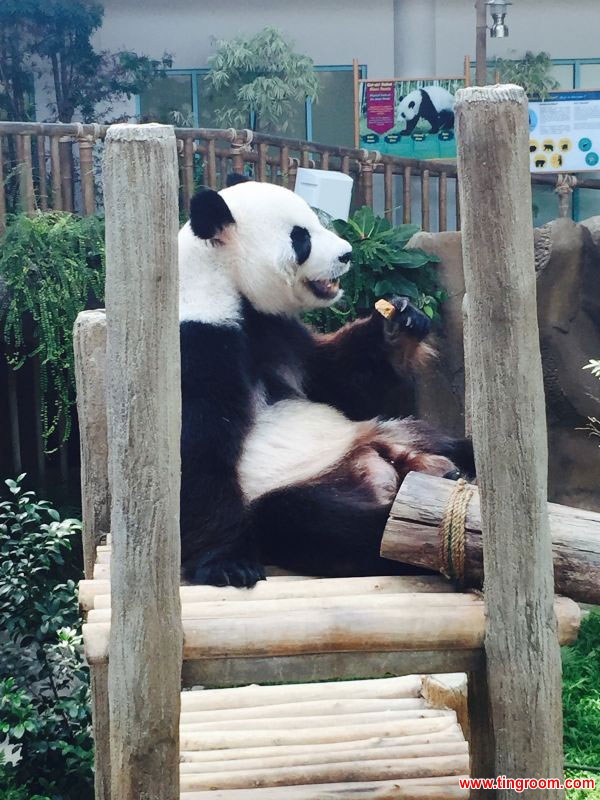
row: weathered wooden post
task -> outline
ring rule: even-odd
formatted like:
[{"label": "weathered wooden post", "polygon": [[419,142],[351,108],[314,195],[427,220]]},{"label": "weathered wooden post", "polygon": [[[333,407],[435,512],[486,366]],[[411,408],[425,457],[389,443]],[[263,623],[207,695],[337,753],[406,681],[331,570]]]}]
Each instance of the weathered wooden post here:
[{"label": "weathered wooden post", "polygon": [[[467,330],[471,381],[472,425],[481,498],[486,604],[488,623],[485,643],[490,712],[496,747],[496,774],[514,778],[562,778],[561,668],[553,604],[553,571],[547,509],[547,451],[544,398],[538,335],[529,167],[527,97],[516,85],[464,89],[457,92],[456,115],[463,251],[469,322]],[[523,797],[547,798],[563,796],[559,790],[525,790]],[[513,797],[513,791],[498,790],[498,797]]]},{"label": "weathered wooden post", "polygon": [[109,652],[109,679],[111,776],[112,800],[179,800],[179,725],[182,635],[179,589],[180,548],[179,539],[180,437],[181,406],[178,313],[177,240],[178,219],[176,142],[173,127],[158,125],[114,125],[107,133],[104,169],[104,193],[106,213],[107,408],[108,414],[109,474],[112,494],[111,633]]}]

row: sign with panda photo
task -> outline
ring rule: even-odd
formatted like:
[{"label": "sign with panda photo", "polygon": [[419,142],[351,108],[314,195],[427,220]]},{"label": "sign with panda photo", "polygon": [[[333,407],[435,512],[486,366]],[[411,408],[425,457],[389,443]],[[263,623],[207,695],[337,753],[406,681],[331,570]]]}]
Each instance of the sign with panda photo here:
[{"label": "sign with panda photo", "polygon": [[457,89],[465,86],[465,78],[453,78],[401,80],[397,79],[381,81],[366,80],[360,81],[360,100],[359,139],[360,147],[377,150],[383,153],[415,159],[456,158],[456,147],[454,133],[454,96]]},{"label": "sign with panda photo", "polygon": [[529,101],[530,155],[530,167],[532,172],[544,173],[592,171],[600,170],[600,91],[577,91],[553,92],[546,101]]}]

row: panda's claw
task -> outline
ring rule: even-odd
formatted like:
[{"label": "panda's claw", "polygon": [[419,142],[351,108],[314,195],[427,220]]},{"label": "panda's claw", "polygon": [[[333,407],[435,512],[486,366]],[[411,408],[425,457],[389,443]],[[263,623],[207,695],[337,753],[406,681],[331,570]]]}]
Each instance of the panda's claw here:
[{"label": "panda's claw", "polygon": [[266,579],[263,566],[258,562],[246,559],[224,559],[207,563],[202,563],[196,568],[191,582],[196,585],[211,585],[220,587],[229,586],[240,588],[251,588],[258,582]]},{"label": "panda's claw", "polygon": [[420,341],[427,336],[430,331],[431,323],[429,318],[422,312],[411,304],[409,298],[404,296],[396,296],[389,300],[396,310],[394,315],[390,319],[386,319],[384,324],[386,337],[391,342],[400,335],[408,335],[413,337]]}]

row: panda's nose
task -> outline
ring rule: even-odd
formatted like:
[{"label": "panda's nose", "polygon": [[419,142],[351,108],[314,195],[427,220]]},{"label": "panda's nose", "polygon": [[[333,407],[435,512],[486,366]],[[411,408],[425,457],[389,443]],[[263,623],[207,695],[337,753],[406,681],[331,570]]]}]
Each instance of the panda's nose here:
[{"label": "panda's nose", "polygon": [[352,251],[348,251],[338,257],[338,260],[343,263],[347,263],[351,261]]}]

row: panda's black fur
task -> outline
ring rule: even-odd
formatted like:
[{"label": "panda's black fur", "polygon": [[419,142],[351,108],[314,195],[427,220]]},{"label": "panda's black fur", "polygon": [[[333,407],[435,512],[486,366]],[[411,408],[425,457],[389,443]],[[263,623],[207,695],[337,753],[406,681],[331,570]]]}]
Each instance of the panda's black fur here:
[{"label": "panda's black fur", "polygon": [[[393,301],[398,310],[392,323],[376,312],[329,335],[316,335],[293,313],[272,313],[242,292],[224,319],[212,319],[218,311],[207,297],[203,312],[194,310],[194,297],[184,287],[180,307],[180,324],[183,410],[181,444],[182,462],[181,517],[183,577],[189,582],[249,586],[264,577],[263,563],[318,575],[356,575],[406,573],[406,567],[379,558],[380,540],[395,491],[404,474],[414,468],[441,474],[458,469],[469,476],[474,470],[472,450],[468,441],[454,440],[415,420],[385,422],[376,418],[382,411],[382,399],[408,376],[413,365],[429,353],[424,341],[430,321],[401,297]],[[251,183],[220,194],[208,191],[193,198],[190,229],[180,234],[180,276],[194,276],[195,262],[218,282],[238,221],[227,203],[228,192],[245,192],[256,204],[267,191]],[[297,261],[289,275],[317,269],[314,237],[321,235],[308,207],[294,216],[299,198],[289,193],[275,196],[290,205],[288,257]],[[305,446],[302,425],[306,423],[307,437],[314,436],[316,474],[310,475],[311,459],[295,468],[305,477],[288,481],[268,459],[297,436],[298,448]],[[328,239],[335,274],[347,268],[350,247],[341,240]],[[335,449],[345,436],[349,445],[339,444],[341,458],[327,465],[319,449],[321,430],[323,447]],[[262,474],[252,474],[252,452],[258,452],[267,483],[261,491]],[[328,304],[318,294],[326,291],[317,279],[313,307]],[[254,269],[251,251],[236,270]],[[262,456],[261,423],[271,438]],[[230,302],[226,290],[215,290],[215,302]],[[192,236],[206,241],[195,253]],[[273,225],[284,234],[288,221]],[[325,442],[330,421],[332,442]],[[212,281],[202,284],[210,295]],[[313,413],[318,428],[308,424]],[[265,220],[265,235],[269,235],[269,219]]]}]

